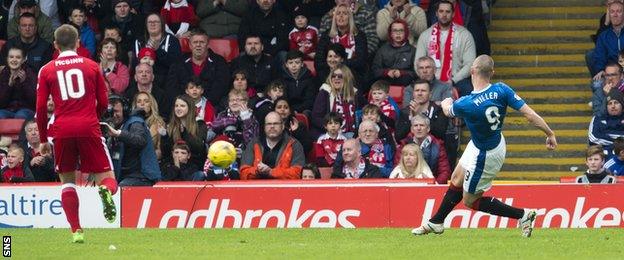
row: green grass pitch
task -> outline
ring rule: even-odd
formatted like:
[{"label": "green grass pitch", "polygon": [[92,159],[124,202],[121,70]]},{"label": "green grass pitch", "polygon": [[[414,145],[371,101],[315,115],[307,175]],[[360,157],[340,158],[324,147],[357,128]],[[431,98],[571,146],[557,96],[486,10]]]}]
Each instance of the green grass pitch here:
[{"label": "green grass pitch", "polygon": [[[571,259],[621,259],[624,255],[624,229],[618,228],[601,229],[535,229],[532,238],[522,238],[518,229],[448,229],[443,235],[412,236],[409,229],[207,229],[85,229],[85,244],[70,244],[71,235],[68,229],[0,229],[0,234],[12,236],[12,254],[15,259],[67,258],[92,259],[140,258],[145,257],[164,259],[196,258],[277,259],[346,259],[414,259],[418,258],[435,259],[454,257],[461,259],[485,258],[490,259]],[[115,250],[109,249],[114,244]]]}]

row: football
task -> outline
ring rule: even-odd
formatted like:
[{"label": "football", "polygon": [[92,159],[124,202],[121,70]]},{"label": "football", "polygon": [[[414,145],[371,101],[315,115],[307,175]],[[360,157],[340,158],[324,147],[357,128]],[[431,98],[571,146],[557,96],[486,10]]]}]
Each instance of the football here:
[{"label": "football", "polygon": [[237,156],[237,152],[234,146],[229,142],[220,140],[222,141],[217,141],[212,144],[209,148],[208,153],[208,158],[213,165],[220,167],[225,168],[231,165],[235,161]]}]

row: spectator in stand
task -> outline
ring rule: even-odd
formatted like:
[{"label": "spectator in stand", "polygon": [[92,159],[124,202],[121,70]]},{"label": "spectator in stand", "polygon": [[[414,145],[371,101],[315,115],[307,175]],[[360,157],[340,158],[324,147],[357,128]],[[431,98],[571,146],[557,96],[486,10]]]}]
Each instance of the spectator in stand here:
[{"label": "spectator in stand", "polygon": [[295,139],[285,132],[285,123],[277,112],[270,112],[265,119],[264,130],[263,134],[256,137],[248,144],[242,156],[241,180],[254,179],[300,179],[301,169],[305,162],[305,156],[301,144]]},{"label": "spectator in stand", "polygon": [[193,181],[197,180],[195,177],[202,174],[200,167],[190,162],[191,155],[191,151],[189,147],[182,141],[176,143],[173,147],[172,154],[172,162],[168,164],[164,167],[163,174],[163,181]]},{"label": "spectator in stand", "polygon": [[195,110],[195,106],[190,97],[182,95],[175,98],[174,106],[167,128],[167,134],[162,137],[161,142],[161,151],[166,151],[169,153],[163,155],[163,163],[173,163],[172,156],[168,151],[173,151],[173,145],[182,139],[190,148],[191,152],[191,157],[190,161],[196,165],[203,165],[207,154],[206,145],[207,129],[205,123],[196,120]]},{"label": "spectator in stand", "polygon": [[141,109],[145,112],[145,122],[149,130],[152,140],[158,161],[162,158],[162,151],[160,150],[161,140],[161,136],[166,134],[166,125],[164,120],[159,114],[158,104],[156,100],[149,92],[139,91],[135,96],[133,100],[132,106],[132,110]]},{"label": "spectator in stand", "polygon": [[232,61],[231,69],[232,71],[243,70],[247,73],[248,79],[247,77],[248,86],[252,87],[258,92],[264,92],[266,87],[272,80],[276,72],[274,64],[275,62],[272,56],[265,51],[265,46],[259,35],[251,34],[252,33],[246,35],[243,47],[245,51],[238,57]]},{"label": "spectator in stand", "polygon": [[[449,0],[449,2],[453,4],[453,9],[455,10],[453,18],[453,22],[458,25],[463,26],[471,33],[474,39],[476,51],[476,55],[480,55],[485,54],[490,55],[491,50],[489,38],[487,32],[487,28],[483,13],[482,0]],[[440,0],[435,0],[430,3],[427,13],[429,25],[431,25],[437,22],[436,9],[436,5],[444,1]]]},{"label": "spectator in stand", "polygon": [[165,24],[163,18],[158,14],[153,13],[148,15],[145,20],[146,29],[144,37],[138,38],[134,41],[134,54],[138,56],[142,48],[147,47],[151,48],[155,50],[156,56],[154,66],[154,73],[157,77],[156,81],[160,83],[161,79],[160,75],[166,75],[170,69],[170,66],[175,64],[181,60],[182,54],[180,44],[177,37],[172,34],[165,31]]},{"label": "spectator in stand", "polygon": [[304,123],[299,121],[295,116],[295,112],[292,110],[287,98],[281,97],[275,100],[275,111],[280,115],[285,126],[285,130],[289,135],[297,140],[302,145],[303,151],[307,154],[312,151],[312,140],[309,134],[307,127]]},{"label": "spectator in stand", "polygon": [[24,152],[24,168],[28,168],[34,177],[34,181],[41,182],[50,182],[59,181],[58,176],[55,171],[54,166],[54,160],[52,155],[42,155],[40,151],[40,145],[39,132],[35,121],[31,119],[24,122],[24,126],[22,130],[24,137],[21,141],[21,146]]},{"label": "spectator in stand", "polygon": [[603,146],[603,148],[607,151],[609,155],[613,154],[613,141],[619,137],[624,137],[624,124],[621,123],[624,121],[623,107],[624,103],[624,94],[617,89],[612,89],[609,93],[606,100],[607,100],[606,109],[607,113],[604,115],[599,116],[599,115],[593,117],[589,127],[589,141],[590,145],[598,144]]},{"label": "spectator in stand", "polygon": [[[93,59],[93,57],[88,49],[81,43],[83,42],[79,42],[76,53],[80,56],[83,57],[90,59]],[[57,59],[60,53],[59,49],[55,48],[52,57],[52,59]],[[80,37],[81,37],[80,33],[81,31],[80,27],[73,23],[71,22],[67,24],[74,26],[78,32],[79,36]]]},{"label": "spectator in stand", "polygon": [[[259,93],[256,92],[255,88],[253,88],[248,85],[247,77],[247,73],[244,69],[240,69],[236,71],[234,71],[232,79],[233,80],[232,85],[232,89],[236,90],[240,90],[245,92],[247,93],[249,98],[251,99],[253,98],[257,98]],[[227,99],[223,99],[226,103],[227,103]]]},{"label": "spectator in stand", "polygon": [[[269,112],[274,111],[275,107],[275,102],[277,99],[285,96],[285,89],[286,87],[283,81],[279,80],[275,80],[270,83],[267,87],[263,96],[263,98],[258,98],[257,102],[250,102],[255,103],[253,111],[256,118],[261,119],[265,117]],[[260,125],[264,124],[264,120],[259,120]]]},{"label": "spectator in stand", "polygon": [[341,160],[337,161],[333,166],[331,178],[342,179],[353,179],[376,178],[383,178],[380,168],[370,163],[361,153],[361,143],[356,139],[349,139],[344,141],[341,152]]},{"label": "spectator in stand", "polygon": [[399,120],[397,121],[395,133],[397,140],[401,140],[407,137],[407,136],[410,131],[411,120],[418,115],[424,115],[431,120],[431,132],[437,139],[444,140],[449,123],[449,119],[443,112],[440,106],[430,100],[431,95],[430,84],[426,81],[422,80],[418,80],[413,84],[414,92],[413,99],[409,102],[409,106],[401,110]]},{"label": "spectator in stand", "polygon": [[383,142],[379,135],[380,129],[377,123],[370,120],[365,120],[360,125],[358,129],[358,135],[361,145],[361,152],[363,157],[367,159],[368,162],[380,168],[381,173],[384,178],[388,178],[393,168],[394,150],[393,143]]},{"label": "spectator in stand", "polygon": [[321,18],[329,11],[335,6],[335,2],[331,0],[277,0],[278,4],[287,13],[293,13],[297,12],[301,10],[305,15],[308,19],[308,24],[317,28],[319,28],[321,22]]},{"label": "spectator in stand", "polygon": [[624,3],[620,1],[613,1],[608,6],[608,15],[611,23],[610,27],[601,32],[597,37],[596,44],[593,54],[590,66],[590,71],[596,75],[592,78],[595,80],[599,80],[604,77],[605,69],[608,62],[616,62],[618,58],[618,54],[620,50],[620,46],[624,40],[624,35],[621,34],[621,31],[624,26]]},{"label": "spectator in stand", "polygon": [[304,56],[303,53],[297,50],[292,50],[287,53],[285,62],[281,69],[281,79],[284,83],[286,87],[285,92],[289,102],[292,106],[293,110],[299,113],[310,112],[312,108],[316,94],[317,89],[314,83],[314,79],[311,73],[303,63]]},{"label": "spectator in stand", "polygon": [[275,7],[275,0],[256,0],[256,4],[252,4],[251,8],[243,15],[238,32],[239,40],[239,46],[243,47],[250,34],[254,34],[258,35],[267,53],[276,58],[278,53],[287,51],[289,43],[288,34],[292,28],[290,16],[286,14],[280,9]]},{"label": "spectator in stand", "polygon": [[[78,4],[85,9],[87,18],[89,24],[96,34],[103,33],[99,25],[98,21],[102,21],[108,13],[112,12],[111,4],[109,0],[78,0]],[[69,17],[69,11],[67,14],[61,17]],[[62,1],[75,1],[73,0],[59,0]],[[62,5],[60,6],[67,6],[72,4]],[[61,10],[65,10],[62,7]]]},{"label": "spectator in stand", "polygon": [[186,0],[167,0],[161,10],[160,13],[166,25],[165,29],[167,33],[174,35],[178,37],[188,36],[189,29],[197,24],[198,19],[195,14],[195,10],[193,5]]},{"label": "spectator in stand", "polygon": [[[354,19],[348,24],[355,26],[359,32],[363,33],[366,40],[366,47],[365,52],[368,55],[362,58],[366,60],[373,57],[379,45],[380,40],[377,35],[376,30],[376,11],[371,6],[358,4],[355,0],[335,0],[336,4],[336,7],[328,12],[322,17],[320,31],[321,38],[326,35],[331,34],[330,30],[333,26],[335,18],[333,18],[334,15],[339,14],[344,15],[345,14],[344,10],[339,12],[335,11],[341,6],[347,6],[350,11],[347,13],[349,17]],[[345,49],[349,49],[346,46]]]},{"label": "spectator in stand", "polygon": [[586,184],[595,183],[616,183],[616,179],[607,169],[603,167],[605,160],[605,153],[600,145],[595,145],[589,147],[586,152],[586,164],[588,168],[584,175],[577,176],[575,180],[576,183],[582,183]]},{"label": "spectator in stand", "polygon": [[417,78],[414,69],[414,60],[416,48],[406,41],[409,34],[407,22],[401,20],[396,20],[387,28],[390,36],[388,42],[384,43],[376,53],[372,66],[372,70],[375,78],[386,80],[392,85],[399,85],[404,87],[408,85]]},{"label": "spectator in stand", "polygon": [[427,18],[424,10],[417,5],[418,4],[411,3],[407,0],[393,0],[389,1],[385,1],[388,3],[376,14],[377,21],[376,32],[381,41],[388,41],[391,34],[388,30],[392,23],[398,19],[406,22],[406,25],[405,36],[408,40],[409,44],[415,45],[419,35],[427,29]]},{"label": "spectator in stand", "polygon": [[333,112],[329,112],[324,118],[326,132],[317,139],[314,150],[317,165],[324,167],[333,166],[338,154],[341,149],[342,145],[347,138],[341,133],[341,127],[343,120],[339,113]]},{"label": "spectator in stand", "polygon": [[152,69],[157,59],[156,53],[154,49],[150,47],[144,47],[139,50],[138,57],[138,63],[144,63],[152,67]]},{"label": "spectator in stand", "polygon": [[122,47],[126,50],[132,50],[132,45],[137,39],[141,39],[145,32],[145,21],[143,15],[135,12],[131,12],[132,7],[130,0],[111,0],[113,11],[113,13],[108,13],[100,24],[102,32],[106,27],[114,26],[120,29],[122,40]]},{"label": "spectator in stand", "polygon": [[80,36],[80,41],[81,45],[85,47],[90,53],[89,57],[93,57],[96,52],[96,41],[95,34],[87,22],[86,12],[81,6],[76,6],[71,9],[71,13],[69,17],[69,21],[74,24],[80,29],[78,29]]},{"label": "spectator in stand", "polygon": [[9,47],[8,53],[6,61],[7,66],[0,66],[0,119],[11,118],[31,119],[34,115],[36,96],[37,76],[31,68],[25,65],[26,55],[22,49],[15,47]]},{"label": "spectator in stand", "polygon": [[130,59],[133,55],[129,48],[131,44],[124,41],[122,37],[121,30],[122,29],[120,29],[114,25],[110,25],[104,28],[103,37],[104,39],[109,38],[113,39],[119,44],[120,48],[120,53],[122,53],[121,58],[122,63],[126,64],[130,64]]},{"label": "spectator in stand", "polygon": [[[317,85],[322,85],[327,79],[331,70],[335,68],[339,65],[343,64],[346,59],[347,55],[343,46],[339,44],[334,44],[332,43],[327,46],[327,51],[323,53],[319,53],[317,50],[316,60],[314,63],[317,74],[316,77],[317,81]],[[353,75],[356,77],[356,80],[359,79],[357,75]]]},{"label": "spectator in stand", "polygon": [[132,100],[140,92],[144,92],[148,93],[154,97],[157,103],[160,113],[156,113],[164,118],[168,117],[171,110],[171,106],[167,103],[168,101],[167,94],[159,87],[155,85],[154,80],[154,76],[153,72],[152,67],[144,63],[140,63],[135,67],[135,71],[134,80],[130,82],[129,86],[126,90],[124,95],[128,100]]},{"label": "spectator in stand", "polygon": [[290,31],[289,36],[289,48],[291,51],[298,50],[304,54],[305,60],[314,60],[316,52],[316,48],[318,43],[318,30],[316,27],[308,25],[308,19],[305,13],[302,8],[298,8],[293,14],[294,18],[294,28]]},{"label": "spectator in stand", "polygon": [[112,152],[112,160],[116,178],[119,182],[119,187],[128,186],[151,186],[162,178],[153,142],[148,128],[145,122],[145,111],[138,109],[134,111],[129,111],[128,105],[122,97],[118,97],[108,102],[113,106],[113,110],[116,115],[115,125],[105,124],[106,129],[105,132],[109,139],[110,144],[109,148]]},{"label": "spectator in stand", "polygon": [[[432,172],[437,184],[446,184],[451,175],[451,170],[447,155],[446,150],[442,141],[429,133],[430,126],[430,122],[429,118],[421,114],[419,114],[411,119],[411,131],[410,135],[401,141],[401,147],[413,143],[419,146],[423,154],[424,158]],[[397,157],[394,161],[398,161]],[[400,154],[401,152],[396,153]]]},{"label": "spectator in stand", "polygon": [[[18,1],[16,6],[18,10],[9,22],[7,32],[8,39],[20,36],[21,35],[22,25],[20,25],[20,21],[23,14],[28,13],[32,14],[35,21],[35,27],[29,28],[36,34],[50,44],[53,40],[53,29],[52,22],[46,14],[42,13],[36,1],[34,0],[15,0]],[[33,23],[29,23],[30,26]]]},{"label": "spectator in stand", "polygon": [[344,121],[341,127],[342,132],[348,137],[352,137],[355,131],[355,111],[358,105],[365,102],[356,100],[358,97],[353,75],[350,69],[345,65],[339,65],[331,71],[331,72],[325,83],[320,87],[320,91],[316,97],[311,115],[312,131],[312,137],[315,138],[324,132],[324,123],[322,119],[328,112],[336,112],[341,115]]},{"label": "spectator in stand", "polygon": [[110,87],[109,92],[119,95],[122,95],[128,86],[130,77],[129,68],[120,61],[121,55],[119,44],[114,39],[107,38],[102,41],[98,49],[98,61],[104,75],[108,82]]},{"label": "spectator in stand", "polygon": [[[383,115],[379,107],[371,104],[367,104],[362,110],[362,117],[357,120],[362,122],[368,120],[375,122],[379,128],[378,136],[384,144],[388,144],[390,147],[394,155],[396,148],[396,142],[393,135],[394,128],[390,128],[386,122],[393,122]],[[359,129],[360,122],[358,122],[357,126]]]},{"label": "spectator in stand", "polygon": [[[452,98],[452,86],[437,79],[435,75],[436,71],[435,62],[430,56],[424,56],[417,59],[416,64],[416,73],[419,79],[427,81],[431,87],[431,95],[430,100],[438,105],[446,98]],[[404,94],[403,103],[405,107],[409,106],[411,100],[413,95],[414,89],[411,84],[405,88]]]},{"label": "spectator in stand", "polygon": [[595,115],[606,115],[606,96],[612,89],[616,89],[620,91],[624,91],[624,81],[622,73],[622,67],[617,63],[613,62],[609,62],[605,68],[605,72],[603,75],[605,80],[592,81],[592,88],[593,94],[591,103],[594,116]]},{"label": "spectator in stand", "polygon": [[302,169],[301,175],[301,179],[304,180],[308,180],[321,179],[321,175],[319,170],[315,164],[309,163],[305,165],[304,165]]},{"label": "spectator in stand", "polygon": [[380,80],[373,83],[369,95],[369,103],[378,107],[380,111],[383,116],[382,121],[394,131],[395,123],[397,121],[399,114],[399,108],[395,101],[389,95],[389,88],[390,86],[388,82]]},{"label": "spectator in stand", "polygon": [[26,12],[21,15],[18,19],[19,25],[19,34],[16,36],[8,39],[1,51],[2,55],[0,61],[5,64],[8,52],[13,46],[24,50],[26,54],[26,64],[30,66],[33,71],[38,72],[42,66],[51,60],[53,51],[52,45],[48,42],[40,37],[37,32],[38,25],[35,17],[33,14]]},{"label": "spectator in stand", "polygon": [[613,148],[614,154],[608,159],[603,167],[616,176],[624,176],[624,138],[620,137],[613,141]]},{"label": "spectator in stand", "polygon": [[231,90],[228,95],[228,106],[226,110],[217,114],[208,131],[208,141],[212,140],[218,135],[222,135],[237,148],[241,150],[245,150],[245,145],[258,135],[258,122],[253,115],[252,110],[248,108],[248,98],[247,93],[239,90]]},{"label": "spectator in stand", "polygon": [[196,111],[197,121],[203,121],[207,125],[211,124],[215,116],[215,112],[214,108],[210,102],[203,95],[204,90],[198,77],[193,77],[187,84],[185,93],[190,97],[195,104]]},{"label": "spectator in stand", "polygon": [[415,144],[407,144],[402,148],[401,153],[401,157],[398,165],[394,168],[390,174],[389,178],[407,179],[412,178],[418,179],[427,178],[433,178],[433,174],[430,169],[425,160],[420,148]]},{"label": "spectator in stand", "polygon": [[242,17],[248,8],[248,0],[204,0],[202,1],[198,1],[197,10],[197,15],[199,19],[199,27],[208,33],[209,37],[220,38],[232,38],[236,39],[238,36],[237,34],[239,29]]},{"label": "spectator in stand", "polygon": [[345,48],[346,57],[343,62],[357,74],[364,75],[368,68],[368,62],[369,55],[374,58],[374,54],[367,50],[366,35],[356,27],[353,15],[349,6],[345,5],[340,5],[333,9],[333,12],[330,30],[326,33],[321,35],[317,49],[317,53],[321,54],[320,56],[316,56],[315,63],[322,63],[322,60],[326,55],[328,47],[331,43],[339,44]]},{"label": "spectator in stand", "polygon": [[434,59],[436,66],[436,78],[443,82],[451,84],[459,90],[460,96],[468,95],[473,89],[470,77],[470,68],[476,56],[474,40],[470,32],[463,27],[454,23],[454,5],[450,2],[446,0],[442,0],[436,6],[436,16],[438,21],[425,31],[421,35],[418,40],[416,54],[416,58],[428,56]]},{"label": "spectator in stand", "polygon": [[7,158],[7,164],[4,168],[0,169],[0,182],[13,183],[26,182],[30,182],[35,180],[29,168],[24,166],[24,151],[18,145],[14,145],[9,148]]},{"label": "spectator in stand", "polygon": [[[165,92],[171,95],[179,95],[184,93],[187,84],[193,76],[199,77],[204,88],[204,96],[214,105],[218,104],[222,97],[225,96],[229,88],[230,74],[228,67],[224,58],[211,50],[208,45],[208,35],[204,32],[200,30],[194,30],[191,34],[189,41],[192,52],[191,57],[183,61],[179,61],[175,64],[171,65],[169,71],[167,78]],[[222,110],[218,106],[217,111]]]}]

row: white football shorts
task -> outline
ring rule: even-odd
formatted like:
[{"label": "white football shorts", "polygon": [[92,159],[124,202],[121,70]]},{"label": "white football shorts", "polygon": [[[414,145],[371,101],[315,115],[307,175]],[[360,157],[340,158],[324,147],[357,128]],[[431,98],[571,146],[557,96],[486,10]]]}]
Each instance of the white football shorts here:
[{"label": "white football shorts", "polygon": [[481,150],[475,146],[471,140],[467,146],[459,161],[460,165],[465,169],[465,173],[463,187],[463,191],[473,194],[485,192],[491,188],[492,182],[502,167],[505,158],[506,150],[506,145],[504,137],[501,135],[501,141],[496,148],[489,150]]}]

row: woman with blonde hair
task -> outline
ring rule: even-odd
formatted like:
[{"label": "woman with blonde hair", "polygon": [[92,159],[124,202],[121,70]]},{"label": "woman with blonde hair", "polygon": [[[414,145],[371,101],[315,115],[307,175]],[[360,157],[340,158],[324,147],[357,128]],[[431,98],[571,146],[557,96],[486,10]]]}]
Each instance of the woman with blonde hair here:
[{"label": "woman with blonde hair", "polygon": [[325,115],[331,112],[335,112],[341,115],[344,119],[341,127],[346,137],[349,133],[353,134],[355,121],[355,112],[358,104],[363,104],[358,95],[353,74],[350,69],[345,65],[341,64],[332,69],[324,84],[322,85],[313,105],[312,113],[313,139],[324,133],[324,124],[323,119]]},{"label": "woman with blonde hair", "polygon": [[135,96],[132,103],[132,109],[143,109],[145,112],[145,121],[148,128],[150,132],[154,146],[156,150],[157,159],[161,160],[162,154],[160,148],[161,140],[161,136],[166,134],[166,125],[163,119],[159,114],[158,104],[156,100],[150,93],[143,91],[139,91]]},{"label": "woman with blonde hair", "polygon": [[390,174],[390,178],[398,178],[403,179],[414,178],[418,179],[423,178],[434,178],[432,173],[427,163],[424,159],[423,155],[418,145],[414,144],[408,144],[403,147],[401,154],[401,158],[399,163],[393,170]]},{"label": "woman with blonde hair", "polygon": [[183,140],[191,149],[191,161],[196,165],[204,165],[206,154],[206,142],[207,129],[206,125],[202,123],[198,124],[196,118],[195,105],[187,95],[179,95],[175,100],[173,111],[172,111],[166,133],[162,138],[161,143],[161,151],[164,151],[163,157],[164,161],[171,160],[171,152],[174,143],[178,143],[179,140]]}]

